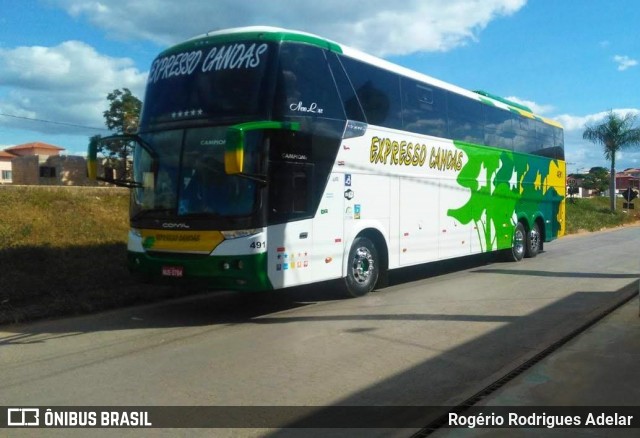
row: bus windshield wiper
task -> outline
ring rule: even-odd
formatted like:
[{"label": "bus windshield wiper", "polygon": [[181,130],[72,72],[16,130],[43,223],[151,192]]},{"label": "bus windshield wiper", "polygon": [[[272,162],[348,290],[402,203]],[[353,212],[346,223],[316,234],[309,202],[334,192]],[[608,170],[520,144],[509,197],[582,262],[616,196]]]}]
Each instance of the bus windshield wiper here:
[{"label": "bus windshield wiper", "polygon": [[181,214],[177,215],[181,218],[202,218],[221,217],[223,216],[219,213],[215,212],[188,212],[190,213]]},{"label": "bus windshield wiper", "polygon": [[161,214],[168,215],[177,211],[173,208],[156,208],[154,209],[146,209],[139,212],[132,217],[132,220],[136,220],[155,214]]}]

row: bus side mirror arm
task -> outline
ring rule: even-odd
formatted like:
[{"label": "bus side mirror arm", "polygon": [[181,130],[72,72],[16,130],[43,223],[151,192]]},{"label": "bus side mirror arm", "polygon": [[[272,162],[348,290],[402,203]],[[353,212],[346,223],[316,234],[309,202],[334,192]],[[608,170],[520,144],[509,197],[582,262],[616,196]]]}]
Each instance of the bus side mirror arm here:
[{"label": "bus side mirror arm", "polygon": [[227,133],[225,147],[225,174],[242,176],[266,184],[266,179],[261,175],[252,175],[244,172],[244,163],[245,141],[246,133],[250,131],[265,130],[281,130],[300,131],[300,124],[296,122],[259,121],[244,123],[232,126],[227,129]]},{"label": "bus side mirror arm", "polygon": [[149,154],[155,159],[156,155],[153,151],[138,135],[132,134],[126,134],[124,135],[117,135],[101,138],[97,141],[92,141],[89,145],[87,159],[87,175],[90,180],[95,181],[104,181],[121,187],[132,188],[138,188],[143,187],[143,184],[133,180],[115,179],[112,173],[107,173],[103,176],[98,176],[97,156],[98,148],[98,144],[102,142],[119,141],[134,141],[150,153]]},{"label": "bus side mirror arm", "polygon": [[266,175],[261,174],[257,174],[239,173],[240,174],[236,174],[236,176],[254,181],[263,186],[267,185],[267,182]]}]

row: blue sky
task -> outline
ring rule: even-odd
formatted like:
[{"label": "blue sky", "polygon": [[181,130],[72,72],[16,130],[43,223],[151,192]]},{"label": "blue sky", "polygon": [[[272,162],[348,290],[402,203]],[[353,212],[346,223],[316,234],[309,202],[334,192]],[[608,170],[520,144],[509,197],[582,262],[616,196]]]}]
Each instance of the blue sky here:
[{"label": "blue sky", "polygon": [[[600,147],[582,140],[581,135],[586,123],[597,123],[608,110],[639,113],[640,41],[635,30],[640,18],[640,6],[636,0],[575,0],[397,0],[326,0],[319,2],[291,0],[108,0],[0,0],[0,148],[38,140],[66,148],[68,154],[84,154],[90,135],[106,134],[102,113],[107,107],[106,94],[114,89],[127,87],[143,100],[146,76],[153,57],[167,46],[210,30],[261,24],[308,31],[363,50],[468,89],[481,89],[528,104],[541,115],[563,123],[569,172],[597,166],[609,167]],[[616,169],[640,166],[640,149],[621,152]]]}]

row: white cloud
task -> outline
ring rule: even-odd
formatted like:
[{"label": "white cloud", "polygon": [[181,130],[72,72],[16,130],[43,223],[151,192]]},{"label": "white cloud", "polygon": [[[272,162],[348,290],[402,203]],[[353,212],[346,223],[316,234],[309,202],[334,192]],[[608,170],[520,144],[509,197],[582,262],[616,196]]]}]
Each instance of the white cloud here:
[{"label": "white cloud", "polygon": [[[104,127],[104,119],[102,113],[107,107],[106,95],[117,88],[128,87],[135,95],[142,96],[147,73],[142,73],[133,66],[133,61],[127,58],[112,58],[97,53],[93,47],[79,41],[68,41],[53,47],[34,46],[0,50],[0,98],[0,112],[26,118],[56,121],[64,121],[69,124],[98,127]],[[23,119],[2,117],[2,123],[8,126],[34,129],[44,132],[70,131],[72,127],[66,125],[27,121]]]},{"label": "white cloud", "polygon": [[[605,159],[602,146],[590,142],[581,138],[586,126],[596,124],[601,122],[609,111],[604,111],[598,113],[580,116],[565,114],[553,117],[556,120],[562,124],[564,128],[565,140],[565,154],[568,167],[568,172],[576,172],[582,169],[586,171],[592,167],[599,166],[609,168],[610,163]],[[637,167],[640,160],[640,148],[635,148],[616,155],[616,169],[623,169],[631,167]],[[629,113],[635,114],[640,116],[640,109],[614,109],[613,111],[620,116]]]},{"label": "white cloud", "polygon": [[[584,130],[586,125],[589,125],[601,122],[610,111],[603,111],[598,113],[582,116],[569,115],[565,114],[556,116],[553,118],[561,123],[566,131],[580,131],[580,135]],[[629,113],[640,115],[640,109],[627,108],[629,109],[614,109],[613,112],[621,116],[623,116]]]},{"label": "white cloud", "polygon": [[551,105],[547,105],[539,104],[535,102],[518,98],[514,96],[510,96],[505,99],[521,104],[528,107],[532,110],[534,114],[539,115],[545,115],[553,111],[554,107]]},{"label": "white cloud", "polygon": [[377,55],[401,55],[423,51],[445,51],[478,39],[479,32],[495,19],[514,14],[524,6],[528,0],[409,0],[402,2],[390,2],[386,0],[326,0],[319,2],[292,0],[272,0],[268,2],[258,2],[246,0],[220,0],[212,1],[190,0],[111,0],[107,2],[80,0],[52,0],[73,16],[85,18],[117,38],[143,38],[167,45],[204,32],[231,27],[255,25],[279,26],[314,33]]},{"label": "white cloud", "polygon": [[627,56],[615,55],[613,58],[614,62],[618,65],[618,71],[623,71],[635,66],[638,65],[638,61]]}]

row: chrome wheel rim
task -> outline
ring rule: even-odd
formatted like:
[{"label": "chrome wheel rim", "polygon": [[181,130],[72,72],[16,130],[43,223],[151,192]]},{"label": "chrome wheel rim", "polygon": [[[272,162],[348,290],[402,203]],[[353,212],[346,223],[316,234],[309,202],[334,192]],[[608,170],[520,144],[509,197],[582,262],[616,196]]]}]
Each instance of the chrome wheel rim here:
[{"label": "chrome wheel rim", "polygon": [[525,246],[525,235],[522,231],[521,229],[517,228],[514,234],[513,249],[514,253],[518,256],[524,254]]},{"label": "chrome wheel rim", "polygon": [[374,260],[372,255],[368,248],[364,247],[358,247],[355,252],[351,267],[352,271],[352,275],[356,282],[363,285],[369,281],[374,270]]},{"label": "chrome wheel rim", "polygon": [[530,233],[530,237],[531,247],[535,251],[538,247],[539,249],[540,239],[540,234],[537,229],[534,228]]}]

